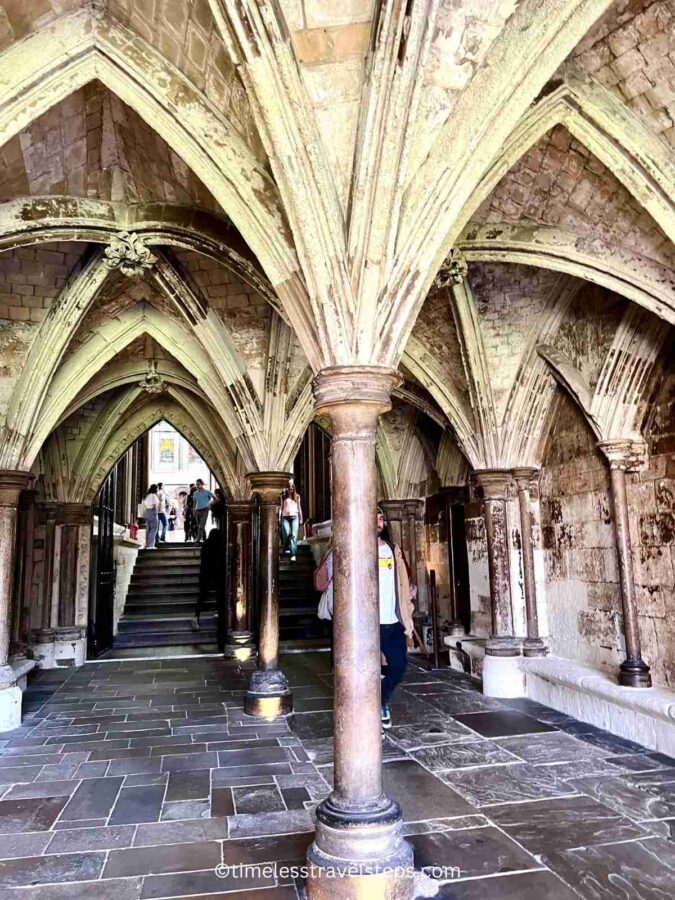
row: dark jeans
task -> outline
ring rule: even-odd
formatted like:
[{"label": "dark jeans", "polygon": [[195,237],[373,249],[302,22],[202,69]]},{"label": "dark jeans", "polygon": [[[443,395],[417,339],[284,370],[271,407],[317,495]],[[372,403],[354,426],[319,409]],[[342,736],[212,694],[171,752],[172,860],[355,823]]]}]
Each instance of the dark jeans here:
[{"label": "dark jeans", "polygon": [[168,524],[168,520],[167,516],[165,512],[158,512],[159,525],[159,529],[158,540],[164,542],[166,538],[166,533]]},{"label": "dark jeans", "polygon": [[384,677],[381,682],[381,704],[388,704],[395,689],[402,679],[407,665],[407,646],[404,627],[399,623],[380,625],[380,649],[388,664],[383,669]]}]

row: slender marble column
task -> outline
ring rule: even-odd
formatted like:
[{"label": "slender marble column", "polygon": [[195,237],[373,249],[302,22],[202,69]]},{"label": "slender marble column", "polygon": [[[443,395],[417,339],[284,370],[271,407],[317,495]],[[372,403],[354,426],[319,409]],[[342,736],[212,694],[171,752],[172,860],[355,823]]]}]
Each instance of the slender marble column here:
[{"label": "slender marble column", "polygon": [[3,469],[0,473],[0,539],[0,730],[5,731],[17,727],[21,720],[21,691],[17,684],[13,668],[8,664],[10,635],[10,614],[15,573],[17,513],[21,491],[29,486],[34,476],[27,472]]},{"label": "slender marble column", "polygon": [[636,444],[629,440],[602,441],[599,446],[609,462],[615,537],[619,569],[623,614],[623,624],[627,658],[620,664],[619,683],[624,686],[633,687],[651,687],[652,683],[649,666],[642,659],[636,594],[635,589],[626,484],[626,472],[638,468],[639,456],[636,452]]},{"label": "slender marble column", "polygon": [[520,641],[514,637],[510,578],[508,533],[506,515],[506,503],[508,487],[511,477],[510,470],[492,469],[475,472],[477,483],[483,488],[485,525],[487,541],[492,623],[490,637],[486,645],[486,654],[497,656],[516,656],[520,654]]},{"label": "slender marble column", "polygon": [[90,536],[92,510],[89,504],[67,502],[59,505],[57,517],[57,527],[60,532],[60,544],[58,580],[58,609],[55,636],[54,662],[59,666],[83,664],[86,654],[86,630],[81,621],[81,611],[83,603],[83,595],[88,587],[88,581],[83,585],[84,565],[86,561],[86,573],[88,577],[88,547],[83,539]]},{"label": "slender marble column", "polygon": [[386,521],[392,541],[403,548],[403,531],[402,524],[405,514],[405,506],[406,500],[395,500],[381,501],[379,505],[385,514]]},{"label": "slender marble column", "polygon": [[[382,795],[382,753],[380,691],[380,659],[376,519],[377,479],[375,450],[378,416],[391,408],[390,393],[400,380],[394,370],[367,366],[345,366],[325,369],[316,376],[313,386],[317,412],[329,416],[333,427],[332,456],[332,498],[334,597],[334,791],[317,809],[315,840],[307,852],[311,871],[306,885],[309,898],[410,898],[413,884],[406,867],[412,867],[412,849],[402,838],[402,814],[398,804]],[[331,877],[338,870],[343,877]]]},{"label": "slender marble column", "polygon": [[36,492],[32,490],[24,490],[20,492],[17,520],[15,580],[15,590],[12,604],[10,654],[15,657],[25,657],[27,652],[27,641],[30,629],[30,596],[33,574],[33,554]]},{"label": "slender marble column", "polygon": [[260,496],[260,602],[258,668],[252,674],[244,702],[244,710],[247,715],[269,718],[289,714],[292,710],[292,696],[286,677],[278,667],[279,637],[279,557],[280,548],[278,516],[280,493],[287,487],[290,474],[285,472],[255,472],[248,475],[253,492]]},{"label": "slender marble column", "polygon": [[540,637],[538,618],[536,581],[535,574],[531,492],[537,489],[539,472],[538,468],[520,467],[513,470],[518,492],[521,532],[521,546],[526,614],[527,637],[523,643],[523,656],[530,657],[547,655],[548,649],[546,642]]},{"label": "slender marble column", "polygon": [[408,518],[409,548],[409,555],[408,559],[413,581],[418,587],[416,606],[420,612],[427,612],[429,603],[428,594],[426,562],[425,557],[424,522],[425,501],[421,499],[406,500],[406,514]]},{"label": "slender marble column", "polygon": [[249,589],[251,546],[251,525],[252,505],[250,501],[243,500],[228,502],[229,528],[229,536],[228,561],[232,561],[232,570],[229,577],[229,595],[227,603],[232,612],[233,628],[228,635],[224,652],[225,658],[235,658],[241,661],[250,659],[255,656],[255,648],[252,634],[249,628]]}]

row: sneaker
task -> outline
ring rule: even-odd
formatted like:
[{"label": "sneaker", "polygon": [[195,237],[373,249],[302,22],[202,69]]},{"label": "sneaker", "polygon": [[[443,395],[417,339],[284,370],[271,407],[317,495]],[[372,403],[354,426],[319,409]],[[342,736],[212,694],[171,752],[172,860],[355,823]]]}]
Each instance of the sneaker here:
[{"label": "sneaker", "polygon": [[387,704],[381,704],[381,720],[383,729],[387,729],[391,728],[392,721],[390,712],[389,708]]},{"label": "sneaker", "polygon": [[296,562],[294,561],[296,561],[296,557],[294,554],[292,557],[291,555],[290,561]]},{"label": "sneaker", "polygon": [[285,550],[284,553],[286,555],[290,555],[290,550]]},{"label": "sneaker", "polygon": [[191,620],[191,626],[193,631],[198,631],[200,630],[200,626],[199,619],[196,617]]}]

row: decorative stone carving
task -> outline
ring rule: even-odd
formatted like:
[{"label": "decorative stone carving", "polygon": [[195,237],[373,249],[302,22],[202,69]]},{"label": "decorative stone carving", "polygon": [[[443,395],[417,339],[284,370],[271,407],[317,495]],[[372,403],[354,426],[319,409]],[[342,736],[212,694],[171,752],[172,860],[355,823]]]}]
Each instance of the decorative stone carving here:
[{"label": "decorative stone carving", "polygon": [[438,290],[450,288],[456,284],[461,284],[468,274],[468,265],[465,257],[460,250],[453,248],[448,256],[441,266],[433,282],[434,289]]},{"label": "decorative stone carving", "polygon": [[628,439],[615,439],[600,442],[598,445],[608,461],[610,469],[616,469],[628,472],[635,472],[645,468],[647,463],[647,447],[645,441]]},{"label": "decorative stone carving", "polygon": [[122,231],[112,237],[109,246],[105,249],[103,262],[111,270],[119,269],[126,277],[135,277],[151,269],[157,261],[157,257],[148,249],[140,235]]},{"label": "decorative stone carving", "polygon": [[148,371],[142,380],[138,382],[138,386],[144,391],[150,394],[159,394],[164,392],[167,388],[167,384],[162,377],[157,371],[157,364],[155,360],[148,361]]}]

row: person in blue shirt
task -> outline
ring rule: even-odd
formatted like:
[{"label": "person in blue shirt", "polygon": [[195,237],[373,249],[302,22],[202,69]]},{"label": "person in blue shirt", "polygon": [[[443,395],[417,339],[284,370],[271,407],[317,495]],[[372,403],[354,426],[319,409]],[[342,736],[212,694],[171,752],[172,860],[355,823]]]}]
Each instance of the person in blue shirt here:
[{"label": "person in blue shirt", "polygon": [[204,483],[202,479],[196,479],[196,489],[192,496],[194,503],[194,512],[197,523],[197,543],[206,540],[206,533],[205,529],[209,511],[210,504],[214,497],[212,492],[204,488]]}]

